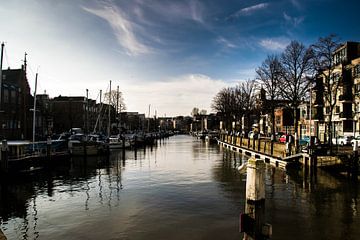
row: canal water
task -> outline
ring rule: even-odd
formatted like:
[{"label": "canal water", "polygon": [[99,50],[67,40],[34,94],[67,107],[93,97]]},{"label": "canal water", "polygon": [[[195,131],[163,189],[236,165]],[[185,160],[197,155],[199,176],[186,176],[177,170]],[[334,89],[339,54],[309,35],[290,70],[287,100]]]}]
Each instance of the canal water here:
[{"label": "canal water", "polygon": [[[242,235],[239,231],[239,214],[244,211],[245,199],[245,176],[238,173],[237,168],[247,158],[238,154],[207,143],[189,136],[181,135],[161,141],[156,146],[135,150],[114,152],[108,158],[104,157],[73,158],[51,167],[44,171],[10,178],[0,183],[0,226],[8,239],[156,239],[242,239]],[[319,170],[315,176],[300,170],[288,172],[268,166],[266,172],[266,219],[273,227],[273,239],[360,239],[360,221],[358,203],[359,186],[343,177],[335,176]]]}]

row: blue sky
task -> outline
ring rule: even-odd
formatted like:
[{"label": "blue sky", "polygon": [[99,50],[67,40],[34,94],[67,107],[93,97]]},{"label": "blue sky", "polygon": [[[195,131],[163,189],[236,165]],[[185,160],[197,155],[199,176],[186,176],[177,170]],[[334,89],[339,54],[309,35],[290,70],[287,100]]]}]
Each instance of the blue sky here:
[{"label": "blue sky", "polygon": [[29,69],[28,78],[33,89],[35,72],[39,71],[39,92],[46,92],[52,97],[60,95],[85,95],[85,88],[89,89],[90,97],[96,99],[100,88],[105,92],[111,79],[115,88],[118,84],[123,94],[129,111],[147,112],[149,103],[152,107],[152,116],[156,110],[158,116],[188,115],[194,107],[210,111],[211,100],[222,87],[231,86],[243,80],[254,78],[256,69],[268,54],[280,53],[291,40],[298,40],[307,45],[313,43],[320,37],[335,33],[344,41],[360,41],[360,33],[357,19],[360,3],[356,1],[346,1],[324,0],[274,0],[270,1],[220,0],[98,0],[0,0],[0,41],[5,41],[4,67],[18,68],[22,63],[24,52],[28,53]]}]

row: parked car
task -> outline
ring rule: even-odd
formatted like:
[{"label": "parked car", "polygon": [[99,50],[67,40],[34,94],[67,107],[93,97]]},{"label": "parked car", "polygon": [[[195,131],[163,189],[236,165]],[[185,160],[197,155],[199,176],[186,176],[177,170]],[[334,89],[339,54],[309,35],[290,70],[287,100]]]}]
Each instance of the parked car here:
[{"label": "parked car", "polygon": [[339,136],[335,138],[332,138],[332,144],[335,145],[339,145],[343,146],[346,145],[350,145],[351,143],[352,137],[348,136]]},{"label": "parked car", "polygon": [[356,141],[359,148],[360,146],[360,135],[356,137],[351,140],[351,145],[353,146]]},{"label": "parked car", "polygon": [[310,145],[310,137],[308,136],[302,136],[304,137],[299,140],[299,145]]},{"label": "parked car", "polygon": [[279,141],[279,138],[283,136],[285,133],[281,132],[276,132],[275,135],[275,140],[278,141]]},{"label": "parked car", "polygon": [[310,137],[310,136],[303,136],[299,141],[299,145],[310,145],[311,140],[312,137],[313,139],[313,143],[314,145],[318,145],[320,141],[319,140],[316,136],[311,136],[311,139]]},{"label": "parked car", "polygon": [[288,140],[286,139],[289,139],[290,135],[286,134],[282,135],[281,138],[280,136],[278,140],[280,143],[284,143]]}]

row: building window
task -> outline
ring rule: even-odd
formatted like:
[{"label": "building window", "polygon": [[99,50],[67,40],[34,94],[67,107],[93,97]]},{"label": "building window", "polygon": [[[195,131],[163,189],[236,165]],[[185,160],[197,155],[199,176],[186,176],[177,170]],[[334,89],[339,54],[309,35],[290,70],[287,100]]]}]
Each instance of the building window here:
[{"label": "building window", "polygon": [[360,64],[359,64],[355,66],[354,69],[354,77],[360,77]]},{"label": "building window", "polygon": [[360,103],[355,103],[355,112],[358,112],[356,113],[360,112]]},{"label": "building window", "polygon": [[341,63],[342,61],[346,60],[346,48],[344,48],[334,54],[333,59],[335,64],[337,65]]},{"label": "building window", "polygon": [[4,90],[3,94],[4,92],[3,101],[5,103],[9,103],[9,90],[8,89],[4,89]]},{"label": "building window", "polygon": [[281,124],[281,120],[280,116],[276,116],[276,120],[275,118],[276,124]]},{"label": "building window", "polygon": [[11,90],[10,93],[11,101],[10,99],[11,103],[16,103],[17,102],[16,99],[16,91],[15,90]]},{"label": "building window", "polygon": [[325,110],[326,114],[329,114],[330,112],[330,107],[328,105]]},{"label": "building window", "polygon": [[340,73],[336,73],[332,74],[332,75],[330,79],[330,84],[332,84],[336,83],[340,80],[341,76]]},{"label": "building window", "polygon": [[335,108],[335,112],[336,114],[340,113],[340,106],[336,106]]},{"label": "building window", "polygon": [[355,92],[355,94],[359,94],[360,92],[360,84],[355,84],[354,86]]}]

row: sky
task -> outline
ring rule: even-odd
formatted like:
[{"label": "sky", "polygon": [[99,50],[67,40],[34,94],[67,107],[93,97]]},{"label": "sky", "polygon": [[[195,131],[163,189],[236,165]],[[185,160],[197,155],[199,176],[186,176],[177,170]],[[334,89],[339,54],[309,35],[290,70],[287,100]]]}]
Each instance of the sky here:
[{"label": "sky", "polygon": [[244,0],[76,0],[0,0],[0,41],[5,43],[3,68],[20,68],[24,61],[24,53],[27,52],[28,72],[28,80],[33,93],[36,72],[38,72],[38,93],[47,93],[50,97],[63,96],[85,96],[87,88],[90,98],[99,100],[99,91],[108,92],[110,79],[114,90],[118,86],[124,97],[127,110],[148,114],[150,104],[150,116],[168,116],[189,115],[194,107],[212,112],[211,105],[212,99],[222,88],[236,85],[242,81],[254,78],[256,69],[269,54],[280,54],[292,40],[297,40],[307,46],[332,33],[337,34],[342,41],[360,41],[360,28],[357,16],[360,8],[360,1],[354,0],[345,1],[327,0],[276,0],[266,1]]}]

